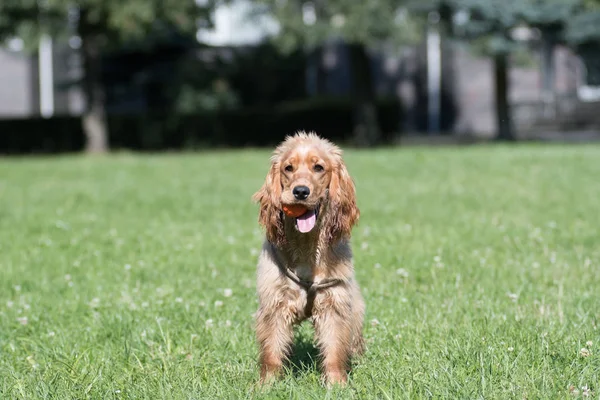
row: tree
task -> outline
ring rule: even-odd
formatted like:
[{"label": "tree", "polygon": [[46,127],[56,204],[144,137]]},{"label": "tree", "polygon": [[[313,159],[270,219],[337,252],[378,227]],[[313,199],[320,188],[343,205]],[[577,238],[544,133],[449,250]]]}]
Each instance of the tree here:
[{"label": "tree", "polygon": [[259,4],[265,5],[265,10],[276,18],[282,28],[274,40],[281,50],[287,51],[298,48],[314,49],[331,40],[342,40],[348,44],[353,81],[353,96],[355,100],[356,117],[354,137],[356,142],[362,145],[371,145],[380,143],[382,137],[378,124],[375,105],[375,93],[368,52],[368,47],[379,47],[385,42],[392,42],[397,44],[414,42],[419,35],[419,31],[415,28],[416,22],[410,19],[403,8],[405,2],[396,0],[383,0],[366,2],[353,0],[317,0],[299,1],[257,0]]},{"label": "tree", "polygon": [[125,43],[132,44],[150,34],[159,36],[174,30],[194,35],[200,24],[208,25],[215,0],[210,0],[200,7],[192,0],[82,0],[75,2],[71,0],[3,0],[0,4],[0,38],[12,35],[21,37],[32,47],[36,46],[41,35],[47,34],[60,40],[70,36],[78,36],[81,41],[80,53],[82,57],[84,73],[82,85],[86,101],[86,107],[82,119],[82,124],[86,137],[86,151],[99,154],[108,150],[108,131],[104,100],[104,89],[101,81],[102,67],[102,54]]},{"label": "tree", "polygon": [[[527,25],[529,27],[538,29],[541,34],[541,56],[542,88],[545,102],[549,104],[553,104],[555,100],[555,94],[554,81],[555,77],[553,56],[556,45],[564,42],[564,35],[566,27],[569,22],[575,15],[581,7],[581,0],[523,0],[520,10],[520,16]],[[552,109],[548,106],[549,116],[553,116]]]},{"label": "tree", "polygon": [[566,26],[564,37],[567,43],[575,49],[581,57],[586,68],[586,84],[596,86],[600,86],[600,28],[600,0],[586,0],[583,7],[575,16],[570,19]]},{"label": "tree", "polygon": [[515,50],[518,45],[511,37],[511,30],[521,22],[520,15],[520,9],[523,5],[523,0],[504,0],[500,2],[492,0],[451,0],[447,2],[454,10],[460,10],[468,13],[469,17],[459,29],[455,29],[456,34],[468,40],[475,41],[477,46],[486,54],[492,58],[494,69],[494,93],[497,123],[496,140],[511,141],[515,140],[511,109],[509,101],[509,54]]},{"label": "tree", "polygon": [[[542,71],[544,91],[551,102],[554,91],[553,87],[554,73],[552,57],[554,47],[562,41],[566,27],[580,7],[581,0],[431,0],[424,2],[419,2],[416,9],[425,11],[436,10],[440,12],[448,33],[456,37],[468,40],[481,52],[492,58],[494,67],[494,93],[497,121],[497,131],[496,138],[500,140],[514,140],[515,138],[508,95],[510,91],[508,75],[509,69],[509,55],[521,45],[513,39],[513,29],[521,26],[539,29],[542,35]],[[450,16],[460,11],[469,17],[457,25]],[[585,0],[593,3],[599,0]]]}]

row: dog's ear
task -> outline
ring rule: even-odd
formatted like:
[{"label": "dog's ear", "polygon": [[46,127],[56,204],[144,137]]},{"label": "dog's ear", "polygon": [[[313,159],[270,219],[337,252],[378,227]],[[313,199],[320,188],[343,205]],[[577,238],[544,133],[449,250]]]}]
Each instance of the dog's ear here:
[{"label": "dog's ear", "polygon": [[265,227],[267,239],[274,244],[281,244],[285,238],[282,216],[281,215],[281,200],[280,200],[282,189],[281,184],[279,162],[274,161],[271,165],[270,171],[267,175],[264,183],[260,189],[253,195],[253,200],[259,204],[260,208],[258,222]]},{"label": "dog's ear", "polygon": [[332,241],[344,237],[349,237],[353,226],[357,223],[360,216],[360,212],[356,203],[356,192],[355,185],[341,157],[340,156],[333,166],[331,181],[329,187],[329,197],[330,195],[328,214],[325,228],[327,231],[327,238]]}]

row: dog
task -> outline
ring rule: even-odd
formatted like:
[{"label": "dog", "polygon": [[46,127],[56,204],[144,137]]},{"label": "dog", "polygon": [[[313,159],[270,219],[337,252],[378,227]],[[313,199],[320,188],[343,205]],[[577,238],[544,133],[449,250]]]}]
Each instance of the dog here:
[{"label": "dog", "polygon": [[[327,385],[347,383],[350,358],[363,354],[365,350],[363,331],[365,304],[358,284],[355,279],[350,237],[352,228],[358,221],[361,212],[357,206],[355,185],[342,158],[342,151],[338,146],[314,133],[298,132],[277,145],[272,155],[270,169],[262,186],[252,197],[259,205],[259,224],[265,228],[266,236],[259,257],[257,271],[257,287],[259,306],[256,316],[256,338],[259,346],[260,383],[269,382],[282,374],[284,363],[291,354],[294,326],[308,319],[313,323],[316,341],[322,360],[322,376]],[[284,205],[302,205],[307,211],[298,217],[290,217],[281,210]]]}]

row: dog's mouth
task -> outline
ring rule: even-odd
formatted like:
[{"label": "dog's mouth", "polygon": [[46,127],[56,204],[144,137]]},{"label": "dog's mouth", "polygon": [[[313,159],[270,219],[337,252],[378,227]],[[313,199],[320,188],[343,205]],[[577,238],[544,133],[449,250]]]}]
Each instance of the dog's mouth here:
[{"label": "dog's mouth", "polygon": [[318,204],[316,208],[312,210],[308,210],[302,215],[295,218],[296,226],[298,230],[302,233],[307,233],[314,229],[319,214],[320,204]]}]

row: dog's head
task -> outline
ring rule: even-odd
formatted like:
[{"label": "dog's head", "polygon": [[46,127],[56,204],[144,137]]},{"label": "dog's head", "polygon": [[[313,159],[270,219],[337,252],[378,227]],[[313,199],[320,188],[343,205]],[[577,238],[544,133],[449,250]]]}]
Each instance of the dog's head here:
[{"label": "dog's head", "polygon": [[[307,233],[317,229],[324,229],[327,241],[333,241],[345,236],[349,236],[352,228],[359,218],[359,210],[356,204],[355,186],[342,159],[342,152],[337,146],[313,133],[300,132],[293,136],[287,137],[275,150],[271,158],[271,166],[263,186],[252,198],[260,204],[259,222],[266,228],[268,241],[278,244],[285,242],[284,217],[293,219],[295,229],[300,233]],[[286,216],[281,212],[284,205],[303,205],[307,210],[304,214],[294,218]]]}]

